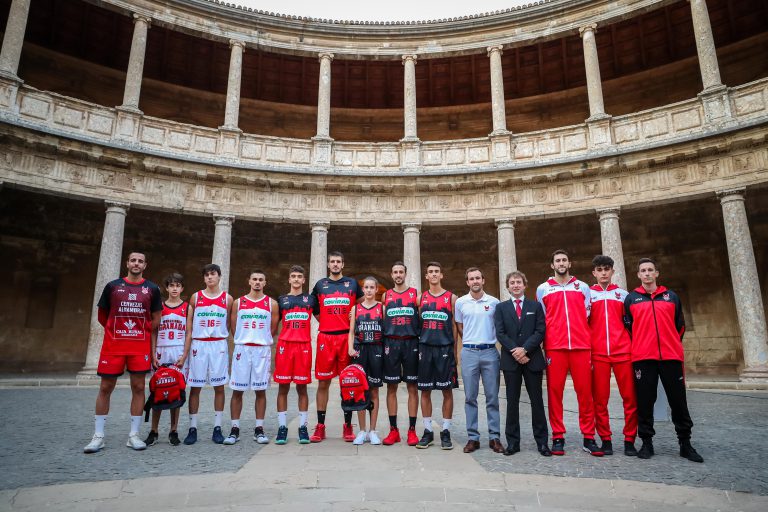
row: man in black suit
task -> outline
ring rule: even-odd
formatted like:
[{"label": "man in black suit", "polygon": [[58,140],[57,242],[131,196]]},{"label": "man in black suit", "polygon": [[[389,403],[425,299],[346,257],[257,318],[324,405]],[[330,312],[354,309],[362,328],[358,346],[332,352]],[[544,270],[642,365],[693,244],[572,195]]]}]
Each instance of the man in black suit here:
[{"label": "man in black suit", "polygon": [[519,403],[522,381],[524,380],[531,404],[533,433],[539,453],[543,456],[552,456],[548,443],[548,430],[542,394],[542,380],[546,364],[541,346],[545,331],[545,315],[540,303],[525,298],[524,294],[527,284],[527,278],[522,272],[512,271],[506,277],[506,283],[512,299],[497,304],[494,317],[497,338],[502,346],[500,366],[503,373],[506,386],[507,414],[505,433],[507,444],[505,455],[512,455],[520,451]]}]

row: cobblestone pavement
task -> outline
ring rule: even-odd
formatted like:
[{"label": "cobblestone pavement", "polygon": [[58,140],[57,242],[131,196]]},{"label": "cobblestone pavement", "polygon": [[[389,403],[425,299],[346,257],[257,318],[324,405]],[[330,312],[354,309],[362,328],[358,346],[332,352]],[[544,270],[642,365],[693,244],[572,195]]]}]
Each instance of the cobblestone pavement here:
[{"label": "cobblestone pavement", "polygon": [[[209,438],[213,422],[211,390],[203,390],[199,421],[200,440],[197,445],[173,447],[167,444],[168,416],[161,420],[161,443],[142,452],[134,452],[124,446],[127,434],[129,389],[116,388],[107,425],[107,448],[98,454],[84,455],[81,448],[90,440],[95,388],[0,388],[0,403],[7,417],[0,427],[0,470],[3,476],[0,487],[7,490],[60,483],[127,480],[156,475],[209,475],[212,480],[225,480],[249,462],[258,464],[261,447],[251,440],[253,394],[246,395],[242,424],[243,440],[233,446],[214,445]],[[616,436],[617,454],[611,457],[594,458],[581,451],[573,391],[566,391],[567,454],[563,457],[542,458],[536,452],[530,432],[529,404],[521,403],[522,452],[510,457],[495,454],[487,448],[487,433],[482,440],[482,449],[470,457],[483,471],[527,478],[546,475],[584,479],[585,486],[597,479],[607,479],[612,489],[618,481],[627,480],[741,491],[768,496],[768,471],[764,459],[766,452],[760,448],[768,422],[768,392],[739,392],[689,391],[688,397],[694,422],[693,444],[705,458],[705,464],[692,463],[678,456],[673,426],[665,422],[657,425],[656,456],[647,462],[621,454],[621,435]],[[358,454],[349,444],[336,442],[340,436],[341,415],[334,390],[328,415],[329,437],[336,438],[321,445],[295,446],[295,393],[291,394],[289,404],[291,438],[289,447],[268,446],[272,451],[284,448],[330,461],[329,457]],[[408,470],[411,450],[439,464],[440,450],[415,450],[402,446],[396,447],[367,447],[360,452],[372,457],[394,455],[396,451]],[[457,389],[452,433],[456,447],[450,460],[465,460],[467,456],[459,453],[467,438],[463,418],[463,394]],[[267,431],[273,438],[277,425],[274,409],[276,389],[268,391]],[[621,432],[620,404],[617,396],[612,396],[611,410],[617,417],[612,419],[614,434]],[[387,417],[383,400],[378,430],[387,433]],[[440,393],[434,393],[435,421],[440,419]],[[310,389],[310,425],[314,424],[314,389]],[[187,416],[183,411],[180,423],[181,437],[187,430]],[[400,398],[400,422],[403,427],[405,390]],[[228,400],[223,429],[227,434],[229,427]],[[481,431],[486,427],[481,395]],[[142,424],[142,436],[146,435],[148,424]],[[417,428],[420,435],[423,429],[420,419]],[[428,471],[441,467],[429,465]],[[506,404],[501,400],[502,412]]]}]

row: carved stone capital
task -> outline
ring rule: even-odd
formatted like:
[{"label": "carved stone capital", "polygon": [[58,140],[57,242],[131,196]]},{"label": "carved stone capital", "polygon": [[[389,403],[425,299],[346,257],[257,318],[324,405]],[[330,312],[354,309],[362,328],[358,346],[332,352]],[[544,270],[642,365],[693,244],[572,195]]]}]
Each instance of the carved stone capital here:
[{"label": "carved stone capital", "polygon": [[130,207],[130,203],[126,202],[117,201],[111,200],[104,200],[106,211],[109,213],[117,213],[122,215],[126,215]]},{"label": "carved stone capital", "polygon": [[401,225],[403,229],[404,233],[420,233],[420,231],[422,224],[421,222],[402,222]]},{"label": "carved stone capital", "polygon": [[499,53],[499,55],[503,55],[503,46],[501,45],[493,45],[495,46],[491,46],[487,47],[487,55],[490,57],[491,54],[495,52]]},{"label": "carved stone capital", "polygon": [[497,226],[497,230],[506,229],[514,229],[516,221],[516,217],[508,217],[504,218],[498,218],[494,220],[495,225]]},{"label": "carved stone capital", "polygon": [[230,38],[229,43],[230,48],[237,46],[241,48],[244,52],[245,51],[246,45],[245,41],[235,39],[231,39]]},{"label": "carved stone capital", "polygon": [[402,55],[402,62],[404,66],[408,61],[412,61],[415,65],[417,63],[418,55],[414,54],[405,54],[407,55]]},{"label": "carved stone capital", "polygon": [[326,220],[309,220],[309,224],[313,232],[314,231],[320,231],[327,232],[330,226],[330,221]]},{"label": "carved stone capital", "polygon": [[235,215],[231,214],[214,214],[213,217],[216,225],[225,225],[230,226],[234,223],[235,219]]},{"label": "carved stone capital", "polygon": [[590,23],[579,28],[579,33],[582,38],[584,37],[585,32],[589,32],[596,33],[597,25],[596,23]]},{"label": "carved stone capital", "polygon": [[333,61],[333,60],[335,56],[333,53],[327,52],[322,52],[318,54],[318,58],[321,63],[324,59],[329,61],[329,62]]},{"label": "carved stone capital", "polygon": [[151,27],[152,19],[152,18],[146,15],[138,14],[139,13],[135,13],[133,14],[134,24],[141,21],[147,25],[147,28]]},{"label": "carved stone capital", "polygon": [[599,208],[595,210],[598,216],[599,220],[610,219],[614,218],[618,219],[620,214],[620,207],[610,207],[606,208]]},{"label": "carved stone capital", "polygon": [[723,204],[728,202],[737,201],[745,201],[746,187],[736,187],[734,188],[727,189],[716,192],[716,194],[722,205]]}]

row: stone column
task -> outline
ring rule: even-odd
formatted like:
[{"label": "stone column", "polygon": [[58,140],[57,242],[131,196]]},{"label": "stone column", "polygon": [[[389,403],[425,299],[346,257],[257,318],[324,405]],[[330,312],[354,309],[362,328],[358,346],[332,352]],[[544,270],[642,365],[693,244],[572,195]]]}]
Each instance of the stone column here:
[{"label": "stone column", "polygon": [[317,122],[317,126],[316,139],[327,140],[331,140],[330,133],[331,83],[331,63],[334,57],[333,53],[319,53],[320,69],[318,95]]},{"label": "stone column", "polygon": [[622,288],[627,289],[627,278],[622,246],[619,221],[620,207],[612,208],[598,209],[597,212],[600,224],[602,247],[602,253],[611,257],[614,261],[614,272],[613,282]]},{"label": "stone column", "polygon": [[584,60],[585,64],[587,88],[590,112],[589,120],[596,119],[600,119],[606,117],[604,105],[598,55],[595,37],[597,24],[593,23],[580,28],[579,31],[583,41]]},{"label": "stone column", "polygon": [[134,29],[125,84],[123,103],[120,108],[137,112],[140,112],[139,103],[147,41],[148,30],[151,22],[150,18],[142,15],[134,14]]},{"label": "stone column", "polygon": [[492,98],[492,110],[493,130],[491,136],[504,134],[507,132],[505,106],[504,89],[501,56],[503,52],[502,45],[487,47],[487,52],[490,59],[491,92]]},{"label": "stone column", "polygon": [[245,42],[232,39],[230,43],[231,52],[230,59],[225,112],[224,124],[221,128],[229,130],[239,130],[239,113],[241,84],[243,53],[245,49]]},{"label": "stone column", "polygon": [[[325,220],[310,221],[311,233],[311,246],[309,276],[307,283],[309,293],[312,290],[316,282],[327,275],[328,231],[330,223]],[[315,345],[319,326],[317,320],[313,317],[311,322],[313,348]]]},{"label": "stone column", "polygon": [[421,277],[420,242],[420,236],[421,222],[403,222],[402,225],[404,236],[404,246],[403,261],[407,268],[406,284],[417,289],[420,292],[422,288]]},{"label": "stone column", "polygon": [[220,285],[222,290],[229,291],[230,265],[232,226],[235,220],[234,215],[222,215],[214,214],[213,218],[215,222],[215,228],[212,258],[212,263],[220,265],[222,273]]},{"label": "stone column", "polygon": [[497,227],[498,247],[499,283],[500,288],[499,295],[500,300],[507,300],[510,296],[507,288],[506,275],[513,270],[517,270],[516,251],[514,229],[516,218],[502,218],[495,221]]},{"label": "stone column", "polygon": [[402,55],[402,62],[405,68],[404,77],[404,134],[403,141],[418,141],[417,128],[416,82],[415,73],[415,67],[418,56],[414,54]]},{"label": "stone column", "polygon": [[745,188],[738,188],[719,192],[718,195],[722,206],[728,254],[738,321],[741,334],[745,367],[741,374],[741,380],[753,380],[768,381],[768,333],[757,269],[745,206]]},{"label": "stone column", "polygon": [[704,91],[718,88],[722,85],[710,20],[707,9],[706,0],[689,0],[691,7],[692,20],[701,75]]},{"label": "stone column", "polygon": [[9,14],[2,45],[2,49],[0,52],[0,77],[15,81],[19,81],[17,73],[23,44],[30,4],[30,0],[13,0],[10,7]]},{"label": "stone column", "polygon": [[107,283],[119,277],[121,264],[121,256],[123,244],[125,220],[130,204],[105,200],[106,210],[106,215],[101,245],[95,285],[89,337],[87,349],[85,365],[81,371],[80,375],[95,375],[103,340],[104,331],[98,320],[98,309],[97,305],[103,290]]}]

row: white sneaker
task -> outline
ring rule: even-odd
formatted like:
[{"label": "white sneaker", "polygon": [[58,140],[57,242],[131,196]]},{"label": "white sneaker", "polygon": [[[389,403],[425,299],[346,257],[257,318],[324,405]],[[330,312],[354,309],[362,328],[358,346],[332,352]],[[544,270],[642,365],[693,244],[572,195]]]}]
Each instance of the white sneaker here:
[{"label": "white sneaker", "polygon": [[379,436],[377,431],[370,431],[369,436],[369,440],[372,445],[378,445],[382,444],[382,442]]},{"label": "white sneaker", "polygon": [[267,444],[269,443],[269,439],[266,435],[263,429],[263,427],[255,427],[254,434],[254,440],[259,444]]},{"label": "white sneaker", "polygon": [[368,439],[368,433],[364,431],[360,431],[357,435],[352,444],[355,445],[363,445]]},{"label": "white sneaker", "polygon": [[129,435],[128,442],[127,440],[126,446],[135,450],[144,450],[147,446],[145,442],[140,439],[138,433],[134,433]]},{"label": "white sneaker", "polygon": [[104,446],[104,435],[94,434],[89,444],[84,447],[84,453],[96,453],[100,451]]}]

